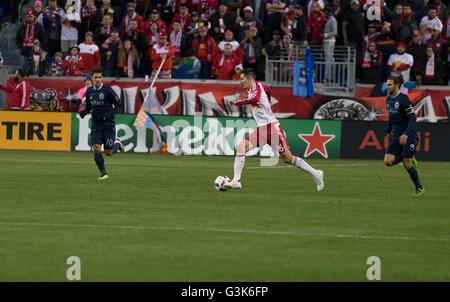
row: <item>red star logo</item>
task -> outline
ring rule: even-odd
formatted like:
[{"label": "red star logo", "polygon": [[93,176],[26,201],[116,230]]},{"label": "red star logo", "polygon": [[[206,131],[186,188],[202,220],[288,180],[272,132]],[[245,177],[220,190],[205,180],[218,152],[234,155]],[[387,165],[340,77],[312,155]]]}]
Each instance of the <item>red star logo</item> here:
[{"label": "red star logo", "polygon": [[328,158],[327,150],[325,145],[330,141],[335,138],[335,135],[322,135],[320,127],[319,122],[316,122],[313,130],[312,134],[299,134],[299,137],[307,143],[308,145],[305,152],[304,157],[308,157],[310,155],[315,151],[317,151],[326,158]]}]

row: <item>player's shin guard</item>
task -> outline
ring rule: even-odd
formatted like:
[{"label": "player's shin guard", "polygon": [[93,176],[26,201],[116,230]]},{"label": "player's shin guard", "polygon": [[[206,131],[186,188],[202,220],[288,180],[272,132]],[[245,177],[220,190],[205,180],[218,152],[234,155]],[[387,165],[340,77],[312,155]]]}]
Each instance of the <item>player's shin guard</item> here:
[{"label": "player's shin guard", "polygon": [[411,168],[407,170],[412,180],[416,187],[417,188],[423,188],[420,182],[417,170],[413,167],[411,167]]},{"label": "player's shin guard", "polygon": [[234,176],[233,181],[237,181],[240,180],[242,172],[245,162],[245,154],[236,154],[234,165]]},{"label": "player's shin guard", "polygon": [[94,158],[98,168],[103,176],[103,174],[106,174],[105,166],[104,165],[104,161],[103,157],[101,153],[94,153]]},{"label": "player's shin guard", "polygon": [[316,177],[318,171],[313,168],[305,161],[299,157],[295,156],[294,155],[291,164],[292,165],[298,167],[298,168],[311,174],[311,176]]}]

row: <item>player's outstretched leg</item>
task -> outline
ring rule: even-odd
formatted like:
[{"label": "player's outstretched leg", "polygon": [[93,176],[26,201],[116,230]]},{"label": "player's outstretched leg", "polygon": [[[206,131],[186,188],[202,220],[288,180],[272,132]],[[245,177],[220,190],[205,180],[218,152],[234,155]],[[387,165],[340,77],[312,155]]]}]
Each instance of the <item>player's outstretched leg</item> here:
[{"label": "player's outstretched leg", "polygon": [[241,176],[243,168],[245,164],[245,155],[252,147],[251,143],[247,140],[245,140],[237,146],[236,151],[236,155],[234,165],[234,176],[232,180],[230,181],[229,185],[230,187],[235,189],[239,189],[242,187],[241,182]]},{"label": "player's outstretched leg", "polygon": [[322,170],[317,170],[312,167],[305,161],[299,157],[295,156],[294,157],[290,151],[287,151],[280,154],[280,155],[285,163],[290,164],[297,167],[302,170],[309,173],[313,178],[316,183],[317,187],[317,191],[322,191],[324,187],[324,182],[323,178],[324,174]]},{"label": "player's outstretched leg", "polygon": [[119,139],[116,139],[113,146],[113,152],[114,154],[118,152],[118,151],[123,152],[125,152],[125,149],[122,143]]},{"label": "player's outstretched leg", "polygon": [[416,188],[415,193],[412,195],[417,196],[418,196],[422,195],[425,191],[425,190],[420,182],[417,170],[413,167],[413,165],[412,158],[404,158],[404,166],[414,184]]},{"label": "player's outstretched leg", "polygon": [[101,145],[99,144],[94,144],[94,159],[99,170],[100,170],[101,176],[97,179],[102,180],[107,179],[108,177],[108,176],[105,169],[103,155],[102,157],[101,150]]}]

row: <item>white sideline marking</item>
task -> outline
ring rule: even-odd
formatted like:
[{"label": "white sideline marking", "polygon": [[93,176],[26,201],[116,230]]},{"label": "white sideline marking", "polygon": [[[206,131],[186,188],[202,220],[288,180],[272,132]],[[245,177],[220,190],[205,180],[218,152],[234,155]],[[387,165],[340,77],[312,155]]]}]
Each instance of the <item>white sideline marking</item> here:
[{"label": "white sideline marking", "polygon": [[337,234],[317,234],[304,232],[266,231],[250,230],[228,229],[206,228],[195,228],[173,227],[140,226],[110,225],[75,224],[47,223],[10,222],[0,222],[0,225],[9,226],[21,226],[30,227],[34,226],[41,227],[53,227],[58,228],[60,227],[87,228],[127,229],[136,230],[172,231],[179,231],[192,232],[190,231],[207,232],[234,233],[261,234],[264,235],[280,235],[293,236],[339,238],[366,239],[394,240],[419,241],[449,242],[450,238],[425,238],[407,237],[387,236],[365,235]]}]

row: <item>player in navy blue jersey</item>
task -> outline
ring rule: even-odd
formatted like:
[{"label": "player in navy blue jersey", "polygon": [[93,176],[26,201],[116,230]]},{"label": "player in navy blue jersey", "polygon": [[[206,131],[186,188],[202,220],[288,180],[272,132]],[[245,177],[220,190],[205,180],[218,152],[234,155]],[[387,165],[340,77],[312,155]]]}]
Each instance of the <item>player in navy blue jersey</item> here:
[{"label": "player in navy blue jersey", "polygon": [[114,115],[120,110],[121,106],[120,99],[110,86],[103,84],[102,69],[100,68],[94,68],[92,71],[93,86],[88,88],[86,92],[86,108],[79,112],[82,119],[83,117],[92,111],[91,137],[91,141],[94,151],[94,158],[101,175],[98,179],[103,180],[108,178],[108,176],[105,169],[103,157],[101,153],[101,146],[104,145],[104,151],[106,155],[110,156],[114,154],[118,151],[125,152],[123,145],[119,140],[115,138],[116,134]]},{"label": "player in navy blue jersey", "polygon": [[400,76],[390,76],[387,81],[387,91],[388,95],[386,101],[389,114],[389,120],[387,130],[390,140],[384,159],[384,163],[388,166],[395,165],[402,161],[405,169],[409,174],[416,188],[414,196],[420,196],[425,192],[424,187],[421,185],[416,167],[417,167],[417,162],[414,157],[415,150],[418,143],[418,137],[415,129],[416,121],[416,117],[413,106],[408,96],[400,92],[400,88],[403,83],[403,78]]}]

